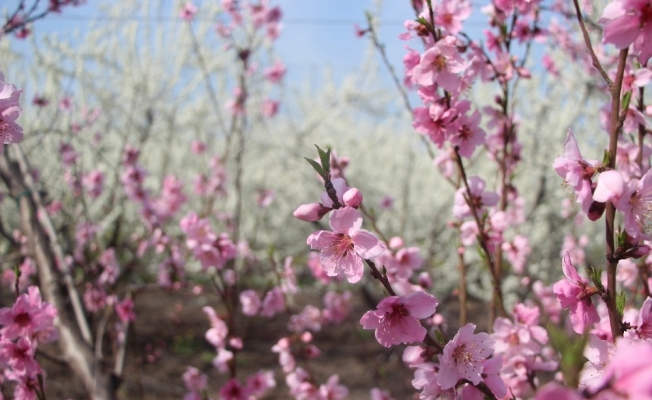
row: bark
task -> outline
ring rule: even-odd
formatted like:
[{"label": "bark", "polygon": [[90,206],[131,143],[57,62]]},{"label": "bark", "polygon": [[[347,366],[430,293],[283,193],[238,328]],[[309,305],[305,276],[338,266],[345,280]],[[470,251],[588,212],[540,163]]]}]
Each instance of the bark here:
[{"label": "bark", "polygon": [[67,305],[69,300],[62,290],[61,280],[51,242],[37,218],[39,208],[32,193],[18,164],[10,159],[6,151],[0,158],[0,176],[4,181],[17,203],[19,209],[22,232],[28,239],[29,250],[37,266],[42,297],[59,311],[54,323],[59,333],[58,342],[62,359],[82,381],[85,388],[93,400],[115,400],[115,390],[117,386],[117,380],[107,371],[106,367],[97,362],[88,342],[84,340],[78,327],[73,313]]}]

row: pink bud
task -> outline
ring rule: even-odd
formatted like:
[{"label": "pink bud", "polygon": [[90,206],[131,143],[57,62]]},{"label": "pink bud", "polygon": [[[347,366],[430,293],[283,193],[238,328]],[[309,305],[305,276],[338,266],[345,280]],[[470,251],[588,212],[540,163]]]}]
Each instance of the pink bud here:
[{"label": "pink bud", "polygon": [[420,364],[426,361],[422,355],[425,350],[423,347],[417,346],[408,346],[404,351],[402,358],[402,360],[405,364],[412,365]]},{"label": "pink bud", "polygon": [[308,204],[304,204],[300,206],[294,211],[293,215],[297,218],[304,221],[309,222],[320,220],[324,215],[330,211],[330,208],[325,207],[319,203],[312,203]]},{"label": "pink bud", "polygon": [[390,249],[395,250],[404,247],[404,242],[402,238],[397,236],[395,237],[393,237],[390,239],[388,244]]},{"label": "pink bud", "polygon": [[306,331],[301,336],[301,341],[305,342],[303,343],[308,343],[312,341],[312,335],[310,332]]},{"label": "pink bud", "polygon": [[421,273],[420,273],[417,279],[419,286],[423,287],[425,289],[429,288],[432,284],[432,280],[430,276],[427,272],[423,272]]},{"label": "pink bud", "polygon": [[362,193],[356,188],[351,188],[345,192],[343,196],[343,200],[345,205],[350,207],[357,208],[361,205],[363,198]]},{"label": "pink bud", "polygon": [[242,349],[243,345],[243,342],[241,338],[237,337],[233,337],[229,339],[229,344],[232,348],[237,349]]}]

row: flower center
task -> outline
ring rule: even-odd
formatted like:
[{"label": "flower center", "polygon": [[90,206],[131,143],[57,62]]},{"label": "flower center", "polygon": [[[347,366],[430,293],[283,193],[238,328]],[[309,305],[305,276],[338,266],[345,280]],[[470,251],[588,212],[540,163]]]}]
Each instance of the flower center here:
[{"label": "flower center", "polygon": [[454,351],[453,352],[453,358],[456,364],[467,364],[472,362],[473,360],[472,354],[466,349],[466,344],[461,344],[460,346],[456,347]]},{"label": "flower center", "polygon": [[348,253],[353,251],[354,245],[350,236],[340,233],[337,238],[332,245],[332,249],[334,253],[346,257]]},{"label": "flower center", "polygon": [[437,55],[436,55],[432,63],[433,67],[438,71],[442,71],[442,70],[446,69],[447,62],[446,57],[440,54],[439,54]]},{"label": "flower center", "polygon": [[29,314],[24,312],[19,314],[14,318],[14,321],[18,326],[23,327],[27,326],[31,321],[31,318]]}]

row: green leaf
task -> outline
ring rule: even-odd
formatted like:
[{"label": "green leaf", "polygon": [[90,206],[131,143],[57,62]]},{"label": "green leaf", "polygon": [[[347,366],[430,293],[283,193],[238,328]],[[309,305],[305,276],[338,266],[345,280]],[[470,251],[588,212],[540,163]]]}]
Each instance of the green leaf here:
[{"label": "green leaf", "polygon": [[415,21],[424,26],[427,28],[431,27],[430,26],[429,22],[424,18],[422,17],[420,17],[415,20]]},{"label": "green leaf", "polygon": [[321,162],[322,170],[324,171],[323,175],[324,179],[326,179],[326,175],[329,175],[330,171],[330,148],[325,152],[320,148],[318,147],[320,146],[315,145],[318,151],[319,157]]},{"label": "green leaf", "polygon": [[587,266],[587,270],[589,277],[596,287],[602,291],[604,291],[604,288],[602,284],[601,275],[601,269],[596,267],[592,265]]},{"label": "green leaf", "polygon": [[602,163],[603,166],[607,166],[610,165],[611,157],[610,152],[607,150],[605,150],[604,153]]},{"label": "green leaf", "polygon": [[441,344],[443,344],[445,343],[445,339],[442,332],[438,329],[437,328],[434,332],[435,337],[437,342]]},{"label": "green leaf", "polygon": [[306,157],[304,157],[315,170],[322,178],[324,178],[324,174],[321,165],[315,161]]},{"label": "green leaf", "polygon": [[624,308],[626,303],[626,297],[624,291],[620,291],[622,292],[616,296],[616,306],[619,316],[622,317],[623,315]]},{"label": "green leaf", "polygon": [[562,373],[567,384],[572,387],[576,387],[579,379],[579,373],[582,369],[586,359],[583,355],[584,348],[588,340],[588,335],[568,335],[566,329],[556,326],[550,323],[547,327],[549,338],[552,346],[560,356],[560,365]]},{"label": "green leaf", "polygon": [[621,111],[624,112],[629,108],[630,103],[632,95],[632,91],[631,90],[627,92],[626,92],[623,98],[622,102],[622,106]]}]

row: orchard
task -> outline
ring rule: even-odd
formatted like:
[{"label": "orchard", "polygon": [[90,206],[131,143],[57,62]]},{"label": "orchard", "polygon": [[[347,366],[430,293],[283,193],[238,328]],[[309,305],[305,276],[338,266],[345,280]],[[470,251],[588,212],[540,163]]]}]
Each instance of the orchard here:
[{"label": "orchard", "polygon": [[[409,15],[397,36],[383,36],[382,1],[363,15],[353,15],[348,40],[363,42],[368,50],[359,75],[338,81],[325,72],[319,86],[299,90],[278,50],[287,11],[283,0],[139,1],[17,0],[3,4],[0,73],[0,278],[0,399],[166,399],[205,400],[298,399],[302,400],[389,399],[652,399],[652,129],[652,106],[645,96],[652,77],[652,0],[484,0],[401,0]],[[103,16],[74,40],[38,30],[46,21],[94,6]],[[395,58],[391,46],[402,48],[402,58]],[[468,21],[483,21],[480,30]]]}]

